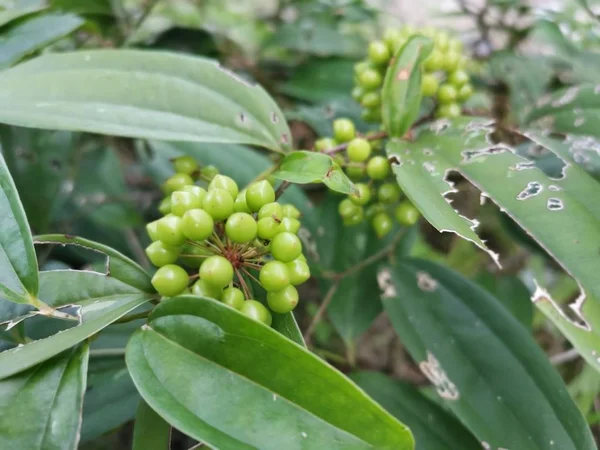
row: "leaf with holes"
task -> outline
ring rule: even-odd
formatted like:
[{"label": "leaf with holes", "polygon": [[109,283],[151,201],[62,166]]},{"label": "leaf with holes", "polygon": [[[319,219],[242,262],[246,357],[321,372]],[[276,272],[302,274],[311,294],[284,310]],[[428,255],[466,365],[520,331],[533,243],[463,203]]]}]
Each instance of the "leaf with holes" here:
[{"label": "leaf with holes", "polygon": [[421,81],[422,75],[421,64],[429,55],[433,47],[433,42],[425,37],[418,35],[410,38],[398,51],[393,58],[390,67],[387,71],[382,90],[382,117],[384,125],[390,137],[402,137],[417,118],[420,111],[422,97],[421,88]]},{"label": "leaf with holes", "polygon": [[258,145],[283,153],[289,150],[291,136],[283,115],[271,97],[260,87],[249,83],[210,60],[173,53],[127,50],[95,50],[45,55],[0,73],[0,106],[0,122],[27,127],[81,131],[129,137],[168,140],[243,143]]},{"label": "leaf with holes", "polygon": [[[294,450],[304,448],[327,449],[413,449],[414,444],[410,431],[370,399],[343,375],[306,350],[267,327],[214,300],[188,296],[181,296],[161,302],[149,316],[149,325],[136,332],[127,346],[126,361],[133,379],[144,400],[170,424],[184,433],[213,447],[225,449],[257,448]],[[307,375],[320,382],[306,384]]]},{"label": "leaf with holes", "polygon": [[81,423],[83,397],[85,392],[89,351],[86,343],[77,348],[68,351],[22,373],[0,381],[0,448],[7,449],[71,450],[77,448]]},{"label": "leaf with holes", "polygon": [[495,298],[457,273],[437,264],[421,260],[406,260],[381,267],[378,276],[384,306],[396,332],[422,371],[435,386],[438,394],[445,403],[487,448],[501,448],[525,450],[536,450],[554,448],[568,450],[591,450],[596,448],[588,426],[570,397],[560,376],[553,368],[533,338]]},{"label": "leaf with holes", "polygon": [[276,178],[298,184],[302,184],[323,182],[326,186],[335,191],[347,194],[355,193],[355,188],[353,184],[343,171],[339,165],[334,162],[331,156],[321,153],[306,151],[295,151],[285,157],[279,169],[272,175]]}]

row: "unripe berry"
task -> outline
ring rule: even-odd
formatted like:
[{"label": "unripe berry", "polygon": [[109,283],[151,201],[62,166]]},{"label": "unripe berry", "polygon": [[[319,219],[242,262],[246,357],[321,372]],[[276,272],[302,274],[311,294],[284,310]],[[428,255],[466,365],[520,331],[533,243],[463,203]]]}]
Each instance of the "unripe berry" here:
[{"label": "unripe berry", "polygon": [[279,225],[281,224],[271,217],[267,217],[260,219],[257,223],[257,234],[260,239],[264,239],[269,240],[273,239],[279,232]]},{"label": "unripe berry", "polygon": [[342,218],[349,218],[359,213],[360,207],[348,198],[342,200],[338,206],[338,212]]},{"label": "unripe berry", "polygon": [[354,138],[356,133],[354,124],[351,120],[343,118],[340,118],[333,121],[333,127],[334,137],[337,142],[344,143],[350,141]]},{"label": "unripe berry", "polygon": [[160,295],[168,297],[172,297],[181,294],[186,288],[189,282],[189,278],[187,272],[182,268],[173,264],[169,264],[159,268],[152,278],[151,283]]},{"label": "unripe berry", "polygon": [[461,110],[460,106],[456,103],[448,103],[440,106],[437,112],[437,116],[443,118],[458,118],[461,114]]},{"label": "unripe berry", "polygon": [[421,89],[422,95],[426,97],[430,97],[434,96],[437,92],[439,85],[438,81],[435,75],[431,74],[424,74],[422,80]]},{"label": "unripe berry", "polygon": [[218,168],[213,165],[209,165],[204,167],[201,169],[201,175],[208,180],[212,180],[219,172]]},{"label": "unripe berry", "polygon": [[246,191],[246,203],[252,212],[258,212],[262,206],[275,201],[275,192],[272,185],[266,180],[261,180],[250,185]]},{"label": "unripe berry", "polygon": [[[383,79],[380,73],[375,69],[370,69],[365,70],[358,75],[358,80],[361,86],[366,90],[372,90],[380,87],[383,83]],[[340,141],[339,140],[336,135],[336,140]]]},{"label": "unripe berry", "polygon": [[454,70],[448,77],[448,82],[453,85],[458,89],[469,81],[469,76],[465,71],[461,70]]},{"label": "unripe berry", "polygon": [[372,220],[376,214],[380,213],[385,212],[385,207],[383,204],[379,203],[374,203],[376,204],[370,205],[366,210],[366,214],[365,212],[366,217],[368,220]]},{"label": "unripe berry", "polygon": [[418,220],[420,216],[420,212],[413,204],[408,201],[402,201],[397,207],[395,211],[395,216],[398,223],[404,226],[411,226],[415,224]]},{"label": "unripe berry", "polygon": [[363,183],[358,183],[354,185],[357,191],[357,192],[349,195],[349,199],[356,205],[365,205],[370,202],[371,198],[371,191],[368,185]]},{"label": "unripe berry", "polygon": [[424,69],[431,72],[434,72],[442,69],[444,65],[444,56],[439,50],[433,49],[428,58],[424,62]]},{"label": "unripe berry", "polygon": [[240,212],[251,213],[251,211],[246,202],[246,190],[242,190],[238,195],[235,200],[234,203],[234,211],[236,212]]},{"label": "unripe berry", "polygon": [[262,323],[266,325],[266,326],[270,326],[272,322],[272,315],[265,306],[261,303],[255,300],[246,300],[242,306],[240,310],[243,314],[250,318],[254,320]]},{"label": "unripe berry", "polygon": [[185,243],[181,249],[181,253],[178,259],[186,266],[197,270],[206,257],[211,256],[213,253],[206,249],[193,244]]},{"label": "unripe berry", "polygon": [[289,272],[289,278],[291,284],[296,286],[302,284],[307,281],[310,277],[310,270],[308,265],[305,260],[298,258],[286,264]]},{"label": "unripe berry", "polygon": [[172,247],[166,245],[160,241],[155,241],[146,248],[145,252],[148,258],[154,266],[161,267],[169,264],[173,264],[177,259],[181,250],[177,247]]},{"label": "unripe berry", "polygon": [[185,192],[189,192],[195,195],[200,198],[200,199],[202,203],[207,192],[206,190],[199,186],[195,185],[187,185],[189,186],[184,186],[183,191]]},{"label": "unripe berry", "polygon": [[387,64],[391,56],[387,46],[384,42],[380,41],[374,41],[369,44],[368,53],[369,58],[372,63],[376,65],[383,65]]},{"label": "unripe berry", "polygon": [[455,38],[451,39],[450,39],[448,47],[449,50],[460,54],[463,50],[463,44],[459,39]]},{"label": "unripe berry", "polygon": [[364,95],[361,100],[361,105],[365,108],[377,108],[381,103],[381,96],[380,92],[378,92],[373,91],[365,94]]},{"label": "unripe berry", "polygon": [[363,87],[359,85],[357,85],[351,90],[351,95],[353,99],[360,103],[362,99],[362,98],[365,94],[366,93]]},{"label": "unripe berry", "polygon": [[355,138],[348,144],[347,149],[347,153],[348,157],[351,162],[362,162],[367,160],[371,154],[372,149],[370,143],[366,139],[360,138]]},{"label": "unripe berry", "polygon": [[434,40],[436,48],[443,52],[444,52],[448,49],[450,40],[448,33],[444,31],[440,31],[435,34]]},{"label": "unripe berry", "polygon": [[393,222],[391,217],[387,213],[383,212],[375,215],[372,220],[372,226],[377,236],[381,238],[388,234],[392,230],[393,226]]},{"label": "unripe berry", "polygon": [[197,296],[213,298],[213,299],[220,300],[222,297],[223,290],[220,287],[212,285],[208,283],[204,280],[200,279],[193,285],[191,290],[192,294]]},{"label": "unripe berry", "polygon": [[271,253],[275,259],[285,263],[289,262],[297,258],[302,252],[302,245],[300,239],[295,235],[289,232],[281,232],[272,239],[270,246]]},{"label": "unripe berry", "polygon": [[270,261],[262,267],[259,273],[259,280],[264,289],[269,292],[280,291],[290,284],[290,276],[288,268],[283,262],[277,261]]},{"label": "unripe berry", "polygon": [[191,175],[199,168],[197,161],[193,157],[189,156],[183,156],[176,158],[173,162],[174,168],[177,173],[181,173]]},{"label": "unripe berry", "polygon": [[218,255],[207,258],[200,267],[199,274],[201,279],[207,283],[217,287],[223,288],[232,282],[234,274],[233,266],[227,259]]},{"label": "unripe berry", "polygon": [[166,197],[160,202],[158,209],[161,214],[166,215],[171,213],[171,199],[170,195]]},{"label": "unripe berry", "polygon": [[180,246],[185,242],[186,238],[181,229],[181,218],[173,215],[169,215],[159,219],[157,226],[157,234],[160,241],[169,246]]},{"label": "unripe berry", "polygon": [[356,63],[354,66],[354,74],[357,76],[365,70],[371,67],[368,61],[363,61]]},{"label": "unripe berry", "polygon": [[209,189],[204,200],[203,209],[215,220],[224,220],[232,214],[234,210],[234,201],[229,191],[219,188]]},{"label": "unripe berry", "polygon": [[231,178],[227,176],[218,174],[212,179],[207,189],[211,190],[217,188],[227,190],[231,195],[233,199],[237,198],[239,191],[239,189],[235,181]]},{"label": "unripe berry", "polygon": [[175,215],[180,217],[184,215],[186,211],[193,209],[202,208],[202,200],[196,195],[190,192],[182,191],[176,191],[171,194],[171,213]]},{"label": "unripe berry", "polygon": [[395,29],[389,28],[384,32],[383,39],[388,48],[391,55],[395,54],[401,43],[403,39],[399,31]]},{"label": "unripe berry", "polygon": [[371,179],[376,180],[383,180],[389,175],[390,171],[390,165],[386,157],[379,156],[375,156],[368,161],[366,169],[367,174]]},{"label": "unripe berry", "polygon": [[186,211],[182,218],[181,225],[181,231],[187,238],[196,241],[201,241],[207,239],[212,235],[214,227],[214,220],[207,212],[201,209],[193,209]]},{"label": "unripe berry", "polygon": [[243,292],[239,289],[232,287],[230,287],[223,290],[221,298],[221,301],[234,309],[241,310],[245,300]]},{"label": "unripe berry", "polygon": [[157,228],[158,224],[158,220],[154,220],[156,221],[151,222],[146,225],[146,228],[148,235],[153,242],[158,240],[158,233]]},{"label": "unripe berry", "polygon": [[372,123],[376,123],[381,122],[381,108],[377,107],[375,108],[371,108],[362,110],[361,113],[361,118],[366,122]]},{"label": "unripe berry", "polygon": [[322,138],[315,141],[315,150],[321,152],[323,152],[332,148],[336,146],[337,145],[336,141],[331,138]]},{"label": "unripe berry", "polygon": [[295,219],[299,219],[301,216],[301,212],[292,204],[286,204],[282,205],[282,212],[284,217],[287,217]]},{"label": "unripe berry", "polygon": [[467,100],[473,93],[473,89],[472,85],[467,83],[467,84],[463,85],[458,92],[458,93],[457,97],[458,101],[463,102]]},{"label": "unripe berry", "polygon": [[381,203],[387,204],[391,204],[397,202],[400,198],[401,193],[400,189],[397,184],[393,183],[384,183],[379,187],[378,192],[378,198]]},{"label": "unripe berry", "polygon": [[451,72],[457,69],[461,60],[461,55],[454,51],[448,51],[444,53],[443,62],[443,67],[447,72]]},{"label": "unripe berry", "polygon": [[283,209],[282,205],[277,202],[273,202],[265,204],[261,207],[258,213],[258,220],[266,217],[270,217],[277,220],[281,220],[283,217]]},{"label": "unripe berry", "polygon": [[457,92],[456,88],[452,85],[447,83],[441,85],[438,92],[438,99],[440,103],[445,104],[451,103],[456,101],[457,96]]},{"label": "unripe berry", "polygon": [[297,234],[301,226],[300,221],[294,218],[284,217],[278,227],[278,232],[280,233],[285,232],[289,232],[293,234]]},{"label": "unripe berry", "polygon": [[166,180],[162,187],[163,192],[167,195],[169,195],[174,192],[182,190],[185,186],[194,184],[193,179],[189,175],[182,173],[176,173]]},{"label": "unripe berry", "polygon": [[270,309],[277,313],[284,314],[293,310],[298,303],[299,297],[298,292],[294,286],[289,285],[282,290],[274,292],[267,292],[267,301]]},{"label": "unripe berry", "polygon": [[351,216],[347,217],[343,217],[342,220],[344,226],[352,226],[357,225],[363,222],[364,218],[364,210],[362,206],[358,206],[358,208],[356,212]]},{"label": "unripe berry", "polygon": [[233,242],[243,244],[251,241],[255,239],[257,235],[257,223],[253,217],[247,213],[233,213],[227,220],[225,227],[225,231],[228,238]]}]

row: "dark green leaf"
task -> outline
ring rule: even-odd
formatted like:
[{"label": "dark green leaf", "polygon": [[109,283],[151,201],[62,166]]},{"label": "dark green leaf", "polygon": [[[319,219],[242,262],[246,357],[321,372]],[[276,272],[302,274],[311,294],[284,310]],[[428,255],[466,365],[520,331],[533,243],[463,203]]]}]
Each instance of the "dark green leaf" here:
[{"label": "dark green leaf", "polygon": [[497,276],[488,272],[483,272],[477,278],[477,282],[485,288],[500,301],[515,318],[527,329],[531,330],[534,309],[531,300],[531,294],[522,281],[517,276]]},{"label": "dark green leaf", "polygon": [[278,171],[273,174],[276,178],[299,184],[323,182],[331,189],[338,192],[349,194],[355,191],[355,187],[343,171],[340,166],[336,164],[330,156],[322,153],[307,151],[295,151],[285,157]]},{"label": "dark green leaf", "polygon": [[[269,328],[249,319],[236,311],[216,301],[184,296],[163,301],[152,313],[149,325],[136,332],[128,345],[126,360],[135,384],[146,402],[173,426],[192,437],[219,449],[346,449],[380,448],[385,449],[413,449],[411,433],[367,397],[341,374],[307,351]],[[319,383],[307,382],[307,374]]]},{"label": "dark green leaf", "polygon": [[86,383],[88,360],[88,345],[84,344],[75,349],[70,350],[25,372],[0,381],[0,444],[0,448],[6,449],[49,450],[71,450],[77,447],[81,422],[81,412]]},{"label": "dark green leaf", "polygon": [[404,260],[393,266],[382,266],[378,275],[384,306],[396,331],[423,373],[428,377],[445,403],[488,448],[512,448],[521,450],[557,448],[568,450],[586,450],[595,448],[590,431],[569,395],[558,373],[552,368],[545,355],[531,336],[498,301],[483,289],[463,278],[457,273],[433,263],[419,260]]},{"label": "dark green leaf", "polygon": [[0,122],[29,127],[74,130],[122,136],[166,140],[243,143],[259,145],[282,153],[288,150],[291,143],[291,135],[281,112],[275,103],[262,88],[252,85],[210,60],[172,53],[126,50],[96,50],[46,55],[0,73],[0,103],[11,107],[0,108]]},{"label": "dark green leaf", "polygon": [[170,450],[170,438],[171,428],[168,423],[163,420],[146,402],[141,401],[135,419],[135,426],[132,446],[132,450]]},{"label": "dark green leaf", "polygon": [[111,0],[87,0],[84,2],[77,0],[50,0],[50,6],[54,9],[86,15],[99,15],[112,16],[113,12],[111,6]]},{"label": "dark green leaf", "polygon": [[415,450],[481,450],[481,444],[456,418],[438,405],[424,396],[415,388],[408,384],[397,380],[393,380],[383,374],[375,372],[359,372],[350,375],[350,378],[391,413],[410,428],[415,438],[416,445]]},{"label": "dark green leaf", "polygon": [[429,55],[433,47],[433,42],[429,39],[418,35],[410,38],[398,51],[393,58],[390,67],[387,71],[382,90],[382,117],[385,128],[391,137],[402,137],[417,118],[420,111],[422,95],[421,90],[421,82],[422,74],[421,64]]},{"label": "dark green leaf", "polygon": [[0,27],[4,26],[12,21],[28,15],[39,11],[47,7],[41,2],[31,2],[31,4],[21,5],[18,7],[10,8],[0,11]]},{"label": "dark green leaf", "polygon": [[83,24],[83,20],[77,16],[72,14],[63,14],[55,13],[36,16],[25,21],[21,21],[11,27],[0,35],[0,69],[5,68],[17,62],[26,56],[42,48],[52,42],[72,32]]}]

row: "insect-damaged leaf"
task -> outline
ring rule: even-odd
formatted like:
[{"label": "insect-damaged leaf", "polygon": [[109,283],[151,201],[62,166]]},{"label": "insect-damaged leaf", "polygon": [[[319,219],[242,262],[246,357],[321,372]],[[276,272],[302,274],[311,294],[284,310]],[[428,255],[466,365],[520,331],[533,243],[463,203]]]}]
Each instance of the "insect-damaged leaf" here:
[{"label": "insect-damaged leaf", "polygon": [[438,394],[444,402],[481,441],[486,449],[546,450],[553,448],[564,450],[593,450],[595,446],[588,426],[568,393],[565,385],[529,332],[488,292],[453,271],[432,262],[411,259],[399,261],[396,265],[386,265],[379,269],[378,281],[382,291],[382,301],[394,328],[421,370],[434,385]]},{"label": "insect-damaged leaf", "polygon": [[322,153],[307,151],[296,151],[285,157],[278,171],[272,174],[277,178],[291,182],[301,184],[322,182],[331,189],[335,191],[347,194],[352,194],[355,190],[354,185],[346,175],[338,164],[336,164],[330,156]]},{"label": "insect-damaged leaf", "polygon": [[387,71],[382,90],[382,120],[390,137],[402,137],[411,126],[419,114],[422,96],[421,89],[421,81],[422,75],[421,64],[429,55],[433,47],[433,42],[428,38],[416,35],[412,37],[401,47],[393,58],[390,67]]}]

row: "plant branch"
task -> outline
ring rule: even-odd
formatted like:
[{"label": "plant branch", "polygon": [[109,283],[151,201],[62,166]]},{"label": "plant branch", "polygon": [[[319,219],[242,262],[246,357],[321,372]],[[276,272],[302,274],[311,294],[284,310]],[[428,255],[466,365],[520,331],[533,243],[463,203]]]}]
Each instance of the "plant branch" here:
[{"label": "plant branch", "polygon": [[304,335],[304,339],[308,347],[311,341],[312,336],[318,324],[322,319],[324,315],[327,308],[333,299],[337,290],[339,286],[339,281],[335,281],[331,286],[327,292],[320,306],[308,327]]},{"label": "plant branch", "polygon": [[238,279],[244,293],[246,300],[252,299],[251,298],[251,297],[249,289],[242,275],[238,269],[236,267],[235,272],[235,273]]},{"label": "plant branch", "polygon": [[284,181],[279,187],[276,191],[276,199],[278,199],[285,191],[291,184],[290,182],[286,181]]},{"label": "plant branch", "polygon": [[89,356],[92,357],[109,357],[124,356],[125,354],[125,349],[122,349],[119,348],[115,349],[91,349],[89,352]]}]

